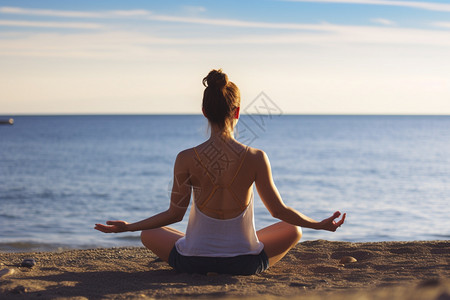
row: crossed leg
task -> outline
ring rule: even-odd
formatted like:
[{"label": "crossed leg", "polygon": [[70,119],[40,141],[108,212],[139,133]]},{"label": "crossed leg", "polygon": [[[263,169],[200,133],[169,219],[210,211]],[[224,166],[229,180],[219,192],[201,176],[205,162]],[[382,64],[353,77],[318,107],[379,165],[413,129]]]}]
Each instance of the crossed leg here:
[{"label": "crossed leg", "polygon": [[[264,245],[264,249],[269,259],[269,266],[273,266],[277,262],[284,257],[289,250],[297,244],[302,235],[301,228],[284,222],[279,222],[257,231],[258,238]],[[169,227],[163,227],[159,228],[147,230],[141,232],[141,239],[143,244],[161,259],[167,262],[171,251],[178,239],[184,236],[184,233]]]},{"label": "crossed leg", "polygon": [[298,243],[302,236],[302,232],[301,227],[296,226],[282,221],[269,226],[257,231],[257,235],[259,240],[264,244],[264,249],[269,259],[269,266],[272,266],[286,255],[288,251]]},{"label": "crossed leg", "polygon": [[163,227],[154,229],[145,230],[141,232],[141,240],[145,247],[149,249],[161,259],[166,262],[168,262],[170,253],[174,246],[176,241],[185,235],[185,234],[175,229],[168,227]]}]

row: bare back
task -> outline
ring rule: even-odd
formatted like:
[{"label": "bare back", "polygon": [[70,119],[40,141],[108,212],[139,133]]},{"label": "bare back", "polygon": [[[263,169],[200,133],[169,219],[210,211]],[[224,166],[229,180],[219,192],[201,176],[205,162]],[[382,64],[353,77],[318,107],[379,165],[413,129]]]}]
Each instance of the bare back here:
[{"label": "bare back", "polygon": [[232,139],[225,139],[218,137],[209,139],[209,140],[193,148],[183,151],[183,159],[189,174],[189,181],[193,188],[194,192],[194,202],[201,212],[212,218],[221,219],[229,219],[239,216],[246,208],[251,200],[253,191],[253,183],[255,180],[256,169],[252,163],[252,157],[254,149],[239,143]]}]

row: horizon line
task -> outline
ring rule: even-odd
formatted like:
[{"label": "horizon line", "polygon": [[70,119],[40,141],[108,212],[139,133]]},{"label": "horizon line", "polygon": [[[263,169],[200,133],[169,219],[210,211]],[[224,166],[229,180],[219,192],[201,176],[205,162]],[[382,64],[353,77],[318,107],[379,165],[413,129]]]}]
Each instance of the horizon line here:
[{"label": "horizon line", "polygon": [[[17,117],[40,116],[44,117],[73,116],[142,116],[202,116],[202,113],[20,113],[18,114],[0,114],[0,119],[7,119]],[[400,113],[292,113],[270,114],[248,114],[242,113],[241,116],[272,116],[276,117],[285,116],[450,116],[450,113],[446,114],[446,113]]]}]

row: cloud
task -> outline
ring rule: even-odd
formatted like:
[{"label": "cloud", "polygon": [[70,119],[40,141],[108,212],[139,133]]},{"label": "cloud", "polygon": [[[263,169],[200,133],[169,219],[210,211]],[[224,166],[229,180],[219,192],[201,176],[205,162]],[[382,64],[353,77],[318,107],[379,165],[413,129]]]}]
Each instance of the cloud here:
[{"label": "cloud", "polygon": [[387,19],[379,18],[374,18],[370,20],[371,22],[384,25],[391,26],[396,24],[395,22]]},{"label": "cloud", "polygon": [[10,20],[0,20],[0,26],[15,27],[19,27],[42,28],[59,28],[82,29],[99,29],[104,27],[100,24],[90,23],[68,22],[50,22],[32,21]]},{"label": "cloud", "polygon": [[377,0],[283,0],[289,2],[302,2],[327,3],[350,4],[377,5],[388,6],[393,6],[413,8],[426,10],[446,12],[450,12],[450,4],[431,2],[406,1]]},{"label": "cloud", "polygon": [[434,22],[430,25],[437,27],[445,28],[449,28],[450,30],[450,22]]},{"label": "cloud", "polygon": [[[183,55],[191,56],[202,52],[194,49],[199,49],[205,46],[216,46],[221,45],[223,49],[240,49],[241,54],[247,51],[254,53],[254,49],[266,49],[269,53],[274,46],[280,49],[302,49],[302,45],[306,45],[310,48],[316,46],[334,49],[343,46],[345,50],[350,45],[352,49],[356,47],[369,45],[371,49],[380,49],[386,45],[392,45],[410,48],[411,45],[419,45],[430,48],[437,47],[444,49],[450,49],[450,31],[444,30],[409,29],[393,27],[346,26],[324,24],[316,26],[322,32],[289,32],[282,34],[271,34],[265,33],[257,34],[240,33],[224,38],[211,38],[207,37],[189,38],[182,35],[178,37],[160,37],[147,32],[113,31],[109,30],[66,33],[62,32],[45,33],[23,32],[0,32],[0,57],[60,57],[101,60],[128,61],[150,60],[155,61],[169,61],[183,53]],[[60,26],[61,24],[52,24],[48,26]]]},{"label": "cloud", "polygon": [[[33,14],[72,17],[94,17],[118,16],[126,18],[139,15],[144,19],[160,22],[169,22],[217,26],[234,27],[238,29],[229,30],[230,35],[219,38],[213,37],[209,34],[185,37],[186,30],[192,30],[185,26],[180,27],[169,37],[156,35],[153,30],[154,26],[141,26],[130,31],[119,23],[114,26],[98,23],[30,21],[10,20],[0,20],[0,26],[38,27],[49,28],[107,29],[100,32],[78,33],[74,32],[55,34],[54,35],[33,33],[26,35],[17,33],[17,38],[4,35],[13,33],[0,33],[0,55],[17,56],[59,56],[108,59],[116,56],[123,57],[129,56],[140,57],[147,57],[156,51],[154,46],[164,46],[165,51],[177,51],[175,45],[298,45],[304,44],[313,45],[405,45],[450,46],[450,31],[444,30],[419,29],[395,27],[338,25],[327,23],[310,24],[304,23],[287,23],[255,22],[233,19],[216,19],[193,17],[185,17],[154,14],[146,10],[110,11],[101,13],[13,8],[1,7],[0,11],[10,11],[8,13]],[[259,32],[239,30],[239,28],[277,29],[284,30],[273,34],[265,30]],[[386,25],[394,25],[394,21],[378,18],[371,22]],[[433,26],[445,28],[449,28],[449,23],[443,22],[436,22]],[[52,44],[50,48],[45,47]]]},{"label": "cloud", "polygon": [[[57,10],[35,9],[27,9],[16,7],[0,7],[0,13],[39,16],[55,17],[78,18],[91,18],[134,17],[138,16],[151,21],[205,25],[216,26],[244,28],[294,30],[321,31],[325,30],[322,24],[281,23],[265,22],[257,22],[233,19],[218,19],[204,18],[189,16],[159,15],[146,10],[131,10],[95,12],[81,11],[67,11]],[[26,26],[27,22],[22,20],[15,25],[12,21],[10,26]],[[204,11],[204,7],[190,7],[198,11]],[[29,22],[30,26],[34,27],[38,27],[39,23]],[[52,26],[40,26],[43,27],[54,27]],[[5,20],[5,27],[7,22]]]},{"label": "cloud", "polygon": [[[189,17],[165,15],[158,15],[146,10],[131,10],[95,12],[81,11],[67,11],[57,10],[35,9],[27,9],[16,7],[0,7],[0,13],[39,16],[56,17],[79,18],[100,18],[123,17],[134,17],[139,16],[148,20],[157,21],[180,23],[233,27],[271,29],[309,30],[317,30],[317,26],[313,25],[290,23],[253,22],[231,19],[213,19],[193,17]],[[204,7],[195,7],[196,12],[204,11]]]},{"label": "cloud", "polygon": [[133,17],[146,16],[151,15],[151,12],[147,10],[117,10],[113,11],[108,11],[103,13],[103,16],[108,17]]},{"label": "cloud", "polygon": [[206,25],[220,26],[231,27],[252,28],[267,29],[278,29],[301,30],[322,30],[320,25],[310,24],[288,23],[257,22],[253,22],[233,19],[214,19],[202,18],[184,17],[164,15],[155,15],[148,16],[147,19],[157,21],[164,21],[169,22],[184,23]]},{"label": "cloud", "polygon": [[60,10],[38,9],[29,9],[17,7],[0,7],[0,13],[9,14],[27,15],[36,16],[58,17],[79,18],[100,18],[123,17],[131,17],[146,16],[151,15],[151,12],[146,10],[119,10],[98,12],[82,11],[68,11]]}]

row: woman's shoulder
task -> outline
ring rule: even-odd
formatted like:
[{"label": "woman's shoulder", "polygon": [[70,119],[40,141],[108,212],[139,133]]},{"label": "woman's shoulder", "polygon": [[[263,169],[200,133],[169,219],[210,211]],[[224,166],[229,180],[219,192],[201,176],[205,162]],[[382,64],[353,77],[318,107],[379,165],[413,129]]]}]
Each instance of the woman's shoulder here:
[{"label": "woman's shoulder", "polygon": [[177,155],[177,159],[184,159],[190,157],[195,153],[194,151],[194,147],[191,148],[190,148],[180,151]]},{"label": "woman's shoulder", "polygon": [[[241,153],[246,153],[247,159],[255,162],[259,162],[267,160],[267,154],[263,150],[245,145],[240,143],[238,143],[229,147],[233,148],[231,152],[238,153],[243,154]],[[177,160],[185,160],[196,156],[196,151],[199,155],[204,152],[210,153],[210,155],[213,150],[218,151],[222,151],[218,148],[215,148],[215,145],[207,142],[198,145],[181,151],[177,154]]]},{"label": "woman's shoulder", "polygon": [[175,171],[177,172],[181,172],[182,170],[186,170],[190,168],[191,164],[191,162],[193,159],[194,152],[193,148],[189,148],[181,151],[177,154],[175,161]]},{"label": "woman's shoulder", "polygon": [[248,146],[248,154],[253,161],[259,162],[263,161],[267,159],[267,155],[263,150],[256,148]]},{"label": "woman's shoulder", "polygon": [[248,146],[245,146],[248,148],[248,152],[252,155],[262,155],[266,153],[261,149]]},{"label": "woman's shoulder", "polygon": [[196,151],[198,153],[204,150],[208,145],[209,144],[208,141],[206,141],[202,143],[190,148],[188,148],[179,152],[177,156],[178,157],[182,158],[186,158],[191,157],[196,155]]}]

